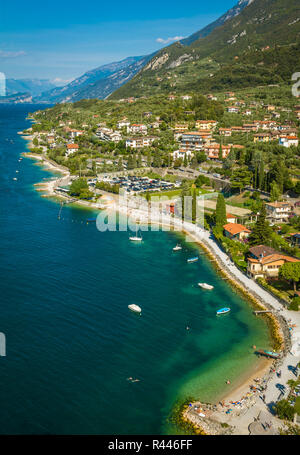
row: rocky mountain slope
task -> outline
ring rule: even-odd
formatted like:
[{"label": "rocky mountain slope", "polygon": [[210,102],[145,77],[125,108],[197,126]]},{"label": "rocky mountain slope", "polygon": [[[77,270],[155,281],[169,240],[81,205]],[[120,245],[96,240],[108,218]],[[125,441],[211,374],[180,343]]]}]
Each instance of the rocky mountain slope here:
[{"label": "rocky mountain slope", "polygon": [[182,93],[191,90],[205,91],[210,90],[220,90],[225,87],[239,87],[271,83],[286,82],[298,68],[300,32],[300,0],[253,0],[242,4],[244,8],[239,12],[234,13],[222,23],[205,36],[199,32],[197,37],[173,44],[163,49],[129,82],[111,95],[112,99],[124,98],[130,96],[139,96],[162,92]]}]

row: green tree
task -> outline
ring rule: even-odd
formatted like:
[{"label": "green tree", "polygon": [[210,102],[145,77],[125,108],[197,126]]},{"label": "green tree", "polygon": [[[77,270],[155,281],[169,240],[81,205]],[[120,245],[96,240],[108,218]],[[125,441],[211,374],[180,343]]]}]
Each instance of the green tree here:
[{"label": "green tree", "polygon": [[224,194],[219,193],[218,195],[216,207],[216,224],[217,228],[222,229],[224,228],[222,227],[226,224],[227,220],[226,213],[226,208],[225,199],[223,195]]},{"label": "green tree", "polygon": [[278,185],[274,180],[271,184],[270,197],[272,202],[278,201],[279,200],[281,195],[280,190]]},{"label": "green tree", "polygon": [[259,166],[259,183],[258,183],[260,190],[263,190],[264,188],[264,182],[265,178],[264,169],[264,162],[262,158],[261,158]]},{"label": "green tree", "polygon": [[118,161],[118,163],[117,167],[118,171],[122,171],[123,169],[123,164],[122,157],[120,157]]},{"label": "green tree", "polygon": [[151,167],[152,163],[152,159],[151,152],[152,151],[148,150],[147,155],[147,166],[150,167]]},{"label": "green tree", "polygon": [[[185,208],[186,210],[185,203],[185,198],[186,196],[190,196],[190,184],[186,181],[182,183],[181,198],[181,205],[182,215],[182,219],[184,219],[185,213]],[[189,211],[187,208],[187,212]],[[187,213],[186,215],[188,215]]]},{"label": "green tree", "polygon": [[297,288],[297,284],[300,280],[300,262],[287,262],[281,266],[279,272],[279,276],[282,278],[293,282],[295,292]]},{"label": "green tree", "polygon": [[79,179],[74,180],[70,186],[70,195],[75,196],[82,198],[87,198],[91,197],[92,193],[89,191],[89,187],[86,179],[82,178],[77,178]]},{"label": "green tree", "polygon": [[222,146],[221,143],[219,147],[219,152],[218,157],[221,162],[223,159],[223,155]]},{"label": "green tree", "polygon": [[281,419],[292,421],[294,416],[295,412],[294,408],[291,406],[287,400],[279,400],[274,407],[276,412],[277,416]]},{"label": "green tree", "polygon": [[184,158],[183,164],[185,168],[186,167],[188,166],[188,162],[187,153],[185,153]]},{"label": "green tree", "polygon": [[270,239],[272,233],[272,229],[270,228],[269,224],[266,220],[266,211],[265,204],[263,203],[256,223],[252,229],[252,231],[249,237],[249,241],[250,245],[258,245],[267,243]]},{"label": "green tree", "polygon": [[248,171],[247,167],[241,167],[234,170],[231,179],[231,187],[234,189],[240,189],[240,193],[245,187],[246,186],[250,184],[252,175],[250,171]]},{"label": "green tree", "polygon": [[196,223],[197,213],[197,192],[195,188],[194,188],[192,192],[192,219],[193,223]]}]

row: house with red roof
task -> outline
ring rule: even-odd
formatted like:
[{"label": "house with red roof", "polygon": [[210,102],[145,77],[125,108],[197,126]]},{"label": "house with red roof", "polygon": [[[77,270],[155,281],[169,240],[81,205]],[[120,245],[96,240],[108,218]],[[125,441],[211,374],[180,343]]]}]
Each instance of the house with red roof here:
[{"label": "house with red roof", "polygon": [[248,276],[255,279],[260,278],[274,278],[278,277],[279,273],[280,267],[286,263],[295,263],[300,262],[300,260],[298,259],[278,252],[274,249],[270,247],[263,245],[259,245],[251,248],[249,250],[247,273]]},{"label": "house with red roof", "polygon": [[251,232],[250,230],[243,225],[236,223],[229,223],[223,226],[224,232],[225,237],[232,239],[230,240],[235,240],[242,241],[248,238]]}]

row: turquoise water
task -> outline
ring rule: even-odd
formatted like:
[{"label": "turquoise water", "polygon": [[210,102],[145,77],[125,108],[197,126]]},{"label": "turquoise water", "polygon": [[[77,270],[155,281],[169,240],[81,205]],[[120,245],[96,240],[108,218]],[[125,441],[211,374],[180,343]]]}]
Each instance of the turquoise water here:
[{"label": "turquoise water", "polygon": [[[182,252],[174,254],[171,250],[178,240],[177,234],[162,232],[144,232],[144,243],[138,245],[128,242],[128,233],[98,232],[94,223],[86,225],[86,219],[97,214],[78,207],[64,207],[59,221],[59,204],[39,196],[32,185],[51,175],[28,159],[18,162],[19,155],[25,150],[25,143],[16,133],[30,124],[24,120],[28,110],[33,111],[41,106],[0,106],[0,207],[0,242],[1,306],[0,331],[6,334],[8,356],[0,358],[0,433],[79,434],[158,434],[166,431],[166,418],[174,402],[189,395],[211,400],[223,390],[226,378],[235,380],[243,370],[256,361],[251,345],[268,346],[269,341],[266,326],[253,316],[249,307],[215,272],[210,262],[203,255],[196,264],[187,264],[186,259],[198,253],[194,244],[185,244]],[[143,313],[140,318],[126,308],[131,302],[142,306]],[[215,285],[214,291],[206,292],[194,286],[200,281]],[[223,317],[215,317],[216,309],[229,305],[233,311]],[[137,384],[126,380],[130,376],[141,379]],[[13,180],[18,169],[18,182]]]}]

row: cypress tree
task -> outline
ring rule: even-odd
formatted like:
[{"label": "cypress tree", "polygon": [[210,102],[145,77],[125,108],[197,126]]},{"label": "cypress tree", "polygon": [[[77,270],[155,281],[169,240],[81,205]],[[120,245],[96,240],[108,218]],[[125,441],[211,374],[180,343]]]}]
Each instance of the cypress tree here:
[{"label": "cypress tree", "polygon": [[216,207],[216,226],[220,228],[223,228],[227,221],[226,212],[226,208],[225,199],[223,195],[224,194],[219,193],[218,195]]},{"label": "cypress tree", "polygon": [[259,167],[259,189],[262,190],[264,189],[264,181],[265,177],[264,172],[264,163],[263,159],[261,159]]},{"label": "cypress tree", "polygon": [[192,220],[194,224],[196,222],[197,208],[197,196],[196,189],[193,189],[192,200]]},{"label": "cypress tree", "polygon": [[249,237],[249,241],[250,245],[257,245],[269,243],[270,237],[271,239],[272,230],[269,224],[266,220],[266,211],[265,204],[263,203],[256,223],[252,230],[252,231]]}]

